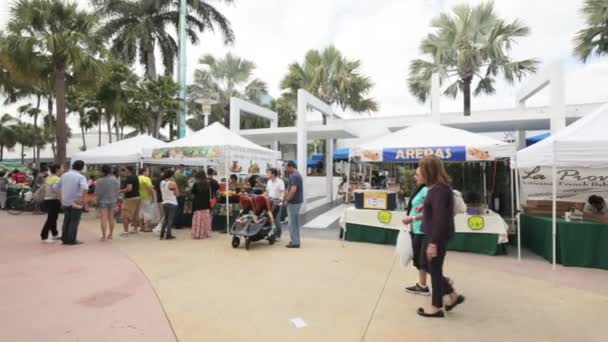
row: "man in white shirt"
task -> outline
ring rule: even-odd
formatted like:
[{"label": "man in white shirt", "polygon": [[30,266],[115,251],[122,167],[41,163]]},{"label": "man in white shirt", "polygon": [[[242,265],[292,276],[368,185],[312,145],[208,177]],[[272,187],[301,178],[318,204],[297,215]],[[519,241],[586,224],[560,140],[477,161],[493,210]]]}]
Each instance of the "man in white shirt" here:
[{"label": "man in white shirt", "polygon": [[280,239],[282,231],[281,228],[280,216],[282,204],[285,194],[285,185],[283,181],[278,177],[279,175],[277,168],[272,168],[267,170],[267,174],[268,180],[266,186],[266,190],[263,196],[270,198],[273,204],[273,216],[275,220],[275,238]]}]

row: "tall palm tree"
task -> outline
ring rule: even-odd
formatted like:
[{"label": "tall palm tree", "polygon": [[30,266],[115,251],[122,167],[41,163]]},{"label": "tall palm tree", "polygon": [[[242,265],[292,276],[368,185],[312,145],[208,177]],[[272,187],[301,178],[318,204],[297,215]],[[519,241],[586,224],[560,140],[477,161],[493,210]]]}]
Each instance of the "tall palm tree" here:
[{"label": "tall palm tree", "polygon": [[586,27],[578,31],[574,39],[574,54],[584,62],[592,55],[600,56],[608,53],[608,0],[586,0],[581,11],[585,19]]},{"label": "tall palm tree", "polygon": [[3,154],[5,148],[11,149],[16,145],[17,141],[17,136],[14,125],[17,121],[14,117],[8,114],[4,114],[0,119],[0,161],[2,161],[4,156]]},{"label": "tall palm tree", "polygon": [[217,105],[224,110],[224,125],[230,128],[230,119],[229,108],[230,98],[234,96],[259,104],[263,96],[267,94],[267,85],[261,80],[252,78],[252,74],[256,67],[252,61],[227,53],[223,58],[216,58],[211,55],[206,55],[199,59],[199,64],[202,66],[196,70],[194,76],[194,82],[189,88],[189,97],[194,101],[201,98],[212,97],[217,97],[219,101]]},{"label": "tall palm tree", "polygon": [[[147,79],[156,79],[157,75],[155,50],[160,50],[166,74],[173,74],[174,64],[178,51],[178,44],[167,30],[169,26],[179,27],[179,0],[95,0],[94,3],[98,6],[99,10],[107,19],[101,31],[103,35],[111,40],[111,51],[115,56],[129,64],[133,64],[139,56],[139,62],[145,67]],[[220,29],[227,44],[235,39],[230,23],[218,10],[206,1],[198,0],[187,0],[188,11],[187,20],[187,34],[190,40],[194,44],[198,43],[198,34],[208,30]],[[232,3],[234,0],[222,0],[226,3]]]},{"label": "tall palm tree", "polygon": [[32,147],[36,145],[34,135],[34,130],[32,125],[30,124],[19,121],[13,128],[15,130],[17,143],[19,143],[21,147],[20,154],[21,164],[24,164],[25,160],[25,147]]},{"label": "tall palm tree", "polygon": [[100,36],[96,34],[95,27],[98,22],[97,17],[93,14],[79,9],[77,5],[63,0],[19,0],[11,7],[11,17],[7,30],[10,50],[22,63],[22,69],[27,69],[27,62],[34,56],[38,57],[47,56],[52,66],[54,79],[53,88],[56,99],[56,121],[57,159],[58,163],[65,163],[66,157],[67,128],[65,98],[67,72],[80,72],[91,75],[97,74],[99,70],[99,64],[97,58],[103,50],[103,42]]},{"label": "tall palm tree", "polygon": [[410,92],[422,102],[426,101],[430,91],[432,74],[438,73],[442,82],[452,82],[443,93],[454,98],[462,91],[464,98],[463,109],[465,117],[471,114],[471,88],[474,78],[480,79],[473,92],[475,96],[482,94],[493,94],[495,90],[495,79],[500,73],[510,83],[536,71],[538,63],[536,59],[513,60],[508,54],[518,38],[529,36],[530,29],[517,20],[509,21],[500,18],[495,14],[493,2],[486,2],[474,7],[467,5],[459,5],[454,7],[451,13],[443,13],[432,21],[431,26],[435,30],[424,38],[419,49],[424,55],[428,55],[428,60],[418,59],[411,61],[408,82]]},{"label": "tall palm tree", "polygon": [[371,79],[360,72],[360,61],[347,59],[335,46],[330,46],[321,51],[315,50],[308,51],[302,64],[294,63],[289,66],[288,72],[281,82],[281,88],[286,91],[285,96],[295,101],[298,89],[304,89],[330,105],[337,105],[343,110],[349,109],[358,113],[366,112],[370,113],[378,110],[377,101],[367,96],[373,87]]},{"label": "tall palm tree", "polygon": [[41,113],[40,104],[41,106],[41,99],[42,95],[38,93],[37,98],[37,102],[36,107],[30,103],[20,106],[18,109],[20,116],[26,115],[29,117],[33,118],[33,126],[34,140],[33,144],[34,152],[34,164],[38,165],[39,162],[37,157],[40,153],[37,153],[36,149],[41,143],[41,136],[39,131],[38,122],[39,117]]}]

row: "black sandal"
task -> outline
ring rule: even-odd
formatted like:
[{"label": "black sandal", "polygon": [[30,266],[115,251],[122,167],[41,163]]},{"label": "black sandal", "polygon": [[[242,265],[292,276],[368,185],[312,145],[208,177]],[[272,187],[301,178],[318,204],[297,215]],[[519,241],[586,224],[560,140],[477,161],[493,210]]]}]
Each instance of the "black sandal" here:
[{"label": "black sandal", "polygon": [[419,316],[430,318],[444,318],[445,316],[444,311],[442,310],[436,311],[438,312],[432,314],[426,313],[422,307],[420,307],[417,312]]},{"label": "black sandal", "polygon": [[450,311],[460,304],[464,303],[465,299],[466,299],[464,296],[460,295],[459,294],[455,302],[449,305],[445,305],[445,310],[449,312]]}]

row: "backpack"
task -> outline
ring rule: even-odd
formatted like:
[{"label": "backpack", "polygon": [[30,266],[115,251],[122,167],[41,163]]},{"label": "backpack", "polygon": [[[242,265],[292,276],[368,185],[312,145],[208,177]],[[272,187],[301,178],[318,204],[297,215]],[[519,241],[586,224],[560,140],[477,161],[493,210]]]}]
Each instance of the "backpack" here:
[{"label": "backpack", "polygon": [[458,215],[459,214],[463,214],[467,212],[467,207],[462,195],[459,191],[455,190],[453,190],[453,211],[454,216]]}]

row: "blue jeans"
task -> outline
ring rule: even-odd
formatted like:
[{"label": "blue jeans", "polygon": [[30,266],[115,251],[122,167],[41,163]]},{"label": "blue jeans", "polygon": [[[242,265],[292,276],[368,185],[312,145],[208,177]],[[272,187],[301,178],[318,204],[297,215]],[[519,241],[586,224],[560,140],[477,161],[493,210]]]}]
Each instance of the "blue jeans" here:
[{"label": "blue jeans", "polygon": [[160,233],[161,238],[166,237],[172,236],[171,231],[175,218],[178,209],[178,205],[167,203],[163,203],[164,217],[164,221],[161,230],[161,235]]},{"label": "blue jeans", "polygon": [[299,204],[288,204],[287,206],[288,218],[289,216],[290,237],[291,241],[290,244],[295,245],[300,245],[300,224],[299,215],[302,204],[298,203]]},{"label": "blue jeans", "polygon": [[69,245],[76,244],[77,240],[78,225],[79,225],[82,213],[82,209],[77,209],[70,206],[63,206],[64,216],[63,224],[62,229],[62,238],[63,244]]},{"label": "blue jeans", "polygon": [[277,239],[281,237],[282,233],[282,230],[280,217],[282,209],[282,206],[278,205],[274,207],[273,213],[275,228],[275,236]]}]

